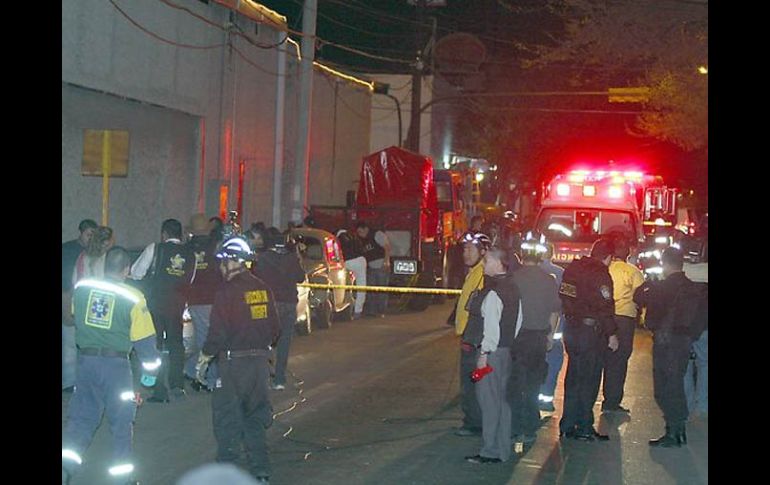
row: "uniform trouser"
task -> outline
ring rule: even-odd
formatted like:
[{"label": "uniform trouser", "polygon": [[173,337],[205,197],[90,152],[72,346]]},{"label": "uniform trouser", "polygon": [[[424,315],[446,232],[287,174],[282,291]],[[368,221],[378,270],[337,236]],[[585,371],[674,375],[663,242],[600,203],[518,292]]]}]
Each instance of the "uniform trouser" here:
[{"label": "uniform trouser", "polygon": [[689,359],[685,376],[685,393],[689,412],[708,413],[708,330],[705,330],[698,339],[693,342],[692,346],[692,350],[696,359]]},{"label": "uniform trouser", "polygon": [[245,445],[250,472],[256,477],[269,476],[271,471],[266,440],[266,430],[272,423],[272,409],[268,392],[269,368],[267,356],[235,358],[230,360],[223,359],[220,353],[219,369],[223,387],[215,389],[212,398],[213,428],[217,446],[217,462],[236,462],[240,455],[241,439]]},{"label": "uniform trouser", "polygon": [[[355,277],[355,286],[363,286],[367,285],[367,260],[362,256],[345,261],[345,267],[353,273]],[[354,307],[354,312],[360,315],[363,311],[364,305],[367,295],[365,291],[356,291],[356,297]]]},{"label": "uniform trouser", "polygon": [[475,393],[478,399],[482,415],[482,447],[479,454],[484,457],[501,459],[506,462],[511,456],[511,406],[508,400],[507,386],[511,375],[511,356],[509,348],[501,347],[488,355],[487,364],[492,367],[493,371],[482,378],[479,382],[475,383]]},{"label": "uniform trouser", "polygon": [[[388,293],[384,292],[372,292],[367,295],[367,300],[366,304],[368,313],[375,314],[384,314],[387,308],[388,302]],[[389,270],[384,268],[367,268],[367,284],[373,286],[388,286],[389,282]]]},{"label": "uniform trouser", "polygon": [[276,354],[274,384],[286,384],[286,372],[291,341],[293,336],[297,317],[296,309],[297,303],[277,302],[277,308],[281,325],[281,331],[279,339],[277,343]]},{"label": "uniform trouser", "polygon": [[159,311],[152,313],[157,335],[160,336],[165,356],[160,373],[154,392],[154,397],[165,399],[168,394],[168,388],[184,388],[184,369],[185,359],[183,337],[183,326],[182,317],[183,307],[179,307],[178,311],[161,312]]},{"label": "uniform trouser", "polygon": [[602,335],[598,325],[589,326],[578,321],[566,323],[564,330],[564,342],[568,356],[568,364],[565,379],[564,406],[562,418],[560,422],[560,431],[567,432],[575,428],[580,432],[589,432],[592,428],[594,422],[593,407],[598,394],[601,378],[601,359],[606,340]]},{"label": "uniform trouser", "polygon": [[545,379],[547,371],[546,355],[547,341],[547,331],[542,331],[522,329],[514,340],[511,349],[512,364],[511,371],[511,379],[509,385],[511,412],[512,410],[511,427],[512,435],[534,435],[540,426],[540,417],[538,400],[539,388]]},{"label": "uniform trouser", "polygon": [[77,364],[77,350],[75,336],[75,327],[62,324],[62,389],[75,385]]},{"label": "uniform trouser", "polygon": [[554,339],[552,349],[546,353],[546,361],[548,365],[548,371],[546,379],[540,389],[540,393],[542,396],[544,402],[552,402],[554,396],[559,374],[563,364],[564,359],[563,352],[563,346],[562,339]]},{"label": "uniform trouser", "polygon": [[[184,373],[191,378],[196,378],[196,366],[199,352],[201,351],[208,335],[212,305],[192,305],[188,307],[194,328],[195,350],[192,354],[186,361],[184,369]],[[218,375],[216,364],[213,360],[208,367],[205,384],[212,390],[215,386]]]},{"label": "uniform trouser", "polygon": [[460,353],[460,374],[461,406],[463,413],[463,428],[479,432],[482,428],[482,417],[481,410],[475,390],[475,385],[470,378],[470,375],[476,367],[478,356],[478,350],[474,348],[466,351],[466,346],[461,346]]},{"label": "uniform trouser", "polygon": [[676,432],[682,429],[688,417],[688,412],[684,388],[684,377],[690,352],[691,340],[688,335],[676,335],[666,332],[654,332],[653,341],[653,373],[654,395],[656,401],[663,413],[666,426],[670,428],[671,432]]},{"label": "uniform trouser", "polygon": [[[63,436],[63,449],[70,449],[82,457],[90,444],[104,412],[109,423],[113,446],[112,466],[132,463],[132,436],[136,405],[133,399],[133,392],[131,368],[127,358],[113,357],[85,356],[78,357],[78,371],[75,390],[70,401],[68,412],[68,420]],[[130,399],[124,399],[129,396],[123,393],[130,393]]]},{"label": "uniform trouser", "polygon": [[602,409],[618,408],[624,396],[624,386],[627,374],[628,362],[632,352],[636,323],[636,319],[631,317],[615,315],[614,319],[617,325],[617,334],[619,345],[617,351],[613,352],[608,346],[603,352],[603,398]]}]

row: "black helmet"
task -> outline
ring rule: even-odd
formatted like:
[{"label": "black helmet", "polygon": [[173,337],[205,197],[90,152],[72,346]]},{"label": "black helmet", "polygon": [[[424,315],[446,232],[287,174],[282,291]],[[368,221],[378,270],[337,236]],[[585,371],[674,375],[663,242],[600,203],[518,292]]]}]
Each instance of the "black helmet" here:
[{"label": "black helmet", "polygon": [[469,243],[473,244],[477,246],[481,249],[487,250],[492,246],[492,242],[488,236],[481,232],[471,231],[467,231],[463,236],[461,240],[462,244]]},{"label": "black helmet", "polygon": [[253,259],[254,253],[246,240],[240,237],[232,237],[221,244],[215,256],[219,259],[226,259],[241,262],[249,261]]},{"label": "black helmet", "polygon": [[544,234],[537,238],[531,232],[528,232],[525,240],[521,245],[522,258],[540,262],[548,251],[545,241]]}]

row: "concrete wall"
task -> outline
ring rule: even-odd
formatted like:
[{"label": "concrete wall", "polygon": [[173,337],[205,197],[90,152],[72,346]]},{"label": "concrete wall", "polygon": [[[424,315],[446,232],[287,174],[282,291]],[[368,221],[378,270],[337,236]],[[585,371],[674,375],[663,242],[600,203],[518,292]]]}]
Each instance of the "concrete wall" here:
[{"label": "concrete wall", "polygon": [[[83,217],[101,218],[101,183],[97,178],[80,176],[83,129],[125,129],[130,132],[129,175],[124,179],[114,178],[110,202],[110,221],[120,244],[135,248],[157,239],[161,220],[172,216],[187,224],[190,214],[202,210],[211,216],[219,212],[219,186],[229,186],[229,209],[236,206],[239,162],[245,162],[242,223],[262,220],[272,224],[273,171],[277,74],[277,49],[261,49],[234,35],[229,40],[240,53],[222,45],[228,43],[227,33],[187,13],[154,0],[123,1],[118,4],[137,24],[174,43],[213,48],[197,49],[162,42],[135,27],[108,2],[101,0],[62,0],[62,241],[76,236],[76,225]],[[334,92],[323,74],[316,72],[311,152],[311,181],[321,172],[320,184],[335,184],[333,189],[312,185],[310,191],[312,203],[344,203],[344,191],[336,188],[350,183],[351,169],[356,175],[361,156],[368,152],[369,124],[338,106],[341,99],[368,116],[371,94],[346,81],[338,87],[335,124]],[[273,45],[285,35],[213,3],[207,5],[194,0],[174,0],[178,4],[220,26],[232,21],[260,44]],[[282,200],[290,201],[296,128],[296,61],[290,61],[286,97],[286,156]],[[280,225],[288,221],[286,209]]]},{"label": "concrete wall", "polygon": [[372,97],[369,91],[324,73],[315,71],[314,83],[311,140],[311,184],[308,198],[311,204],[330,205],[345,205],[345,192],[357,189],[362,157],[369,153],[370,117]]},{"label": "concrete wall", "polygon": [[76,236],[78,220],[88,217],[100,222],[102,211],[102,176],[82,176],[83,129],[104,129],[125,130],[129,132],[129,164],[127,177],[111,177],[110,182],[110,207],[108,224],[114,229],[117,244],[133,248],[160,237],[160,224],[163,219],[173,217],[186,223],[194,203],[194,188],[197,177],[194,162],[197,158],[198,118],[184,113],[144,104],[64,84],[62,93],[62,239]]}]

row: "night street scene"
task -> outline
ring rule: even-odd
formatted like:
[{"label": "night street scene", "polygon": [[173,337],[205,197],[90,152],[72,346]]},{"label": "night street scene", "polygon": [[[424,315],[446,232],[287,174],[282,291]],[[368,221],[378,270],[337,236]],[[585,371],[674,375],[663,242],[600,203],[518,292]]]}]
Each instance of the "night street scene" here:
[{"label": "night street scene", "polygon": [[708,1],[693,0],[62,0],[62,485],[429,484],[708,484]]}]

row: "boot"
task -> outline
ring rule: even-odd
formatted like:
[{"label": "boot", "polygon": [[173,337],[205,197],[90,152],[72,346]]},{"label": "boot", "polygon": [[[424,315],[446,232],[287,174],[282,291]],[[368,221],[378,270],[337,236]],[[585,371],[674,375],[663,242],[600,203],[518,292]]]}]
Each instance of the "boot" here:
[{"label": "boot", "polygon": [[658,447],[658,446],[667,448],[674,447],[680,447],[681,443],[678,437],[678,433],[673,431],[670,426],[666,426],[666,431],[665,435],[657,439],[651,440],[649,441],[649,445],[654,447]]},{"label": "boot", "polygon": [[680,444],[685,445],[687,444],[687,437],[685,427],[685,425],[681,425],[677,438]]}]

